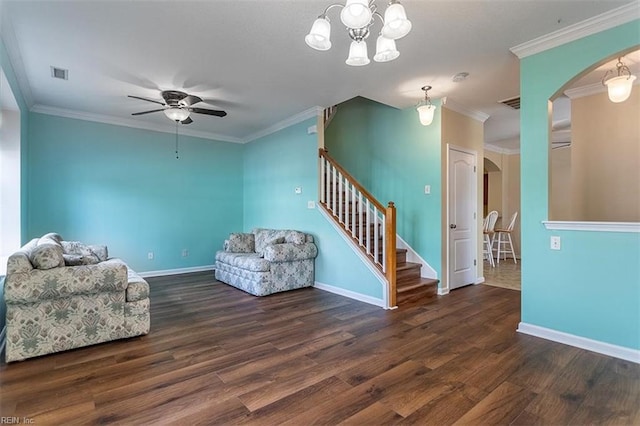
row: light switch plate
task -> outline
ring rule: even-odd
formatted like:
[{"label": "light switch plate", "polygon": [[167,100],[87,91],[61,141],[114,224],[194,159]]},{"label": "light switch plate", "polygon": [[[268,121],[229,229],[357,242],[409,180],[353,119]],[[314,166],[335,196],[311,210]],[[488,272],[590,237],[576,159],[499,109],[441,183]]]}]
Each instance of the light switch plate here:
[{"label": "light switch plate", "polygon": [[296,187],[294,191],[296,195],[297,194],[301,194],[302,192],[302,188],[300,187]]},{"label": "light switch plate", "polygon": [[426,194],[430,194],[431,190],[431,189],[430,185],[425,185],[424,189],[424,193]]}]

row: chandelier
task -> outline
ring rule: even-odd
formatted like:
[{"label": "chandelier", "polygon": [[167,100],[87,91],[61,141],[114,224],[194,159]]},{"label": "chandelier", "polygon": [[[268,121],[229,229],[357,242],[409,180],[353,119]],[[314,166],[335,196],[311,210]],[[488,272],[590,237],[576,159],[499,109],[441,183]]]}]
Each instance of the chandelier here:
[{"label": "chandelier", "polygon": [[329,10],[335,7],[341,7],[340,19],[347,28],[347,33],[352,40],[346,64],[353,66],[362,66],[370,63],[365,40],[370,35],[370,27],[375,23],[375,17],[379,18],[382,24],[381,30],[376,42],[376,52],[373,58],[375,62],[386,62],[394,60],[400,55],[396,47],[395,40],[399,39],[408,34],[412,26],[411,22],[407,19],[405,10],[398,0],[391,0],[384,13],[384,17],[378,12],[374,0],[346,0],[345,4],[332,4],[326,7],[324,11],[314,22],[310,32],[305,38],[307,45],[316,50],[325,51],[331,48],[330,34],[331,30],[331,25],[327,14]]}]

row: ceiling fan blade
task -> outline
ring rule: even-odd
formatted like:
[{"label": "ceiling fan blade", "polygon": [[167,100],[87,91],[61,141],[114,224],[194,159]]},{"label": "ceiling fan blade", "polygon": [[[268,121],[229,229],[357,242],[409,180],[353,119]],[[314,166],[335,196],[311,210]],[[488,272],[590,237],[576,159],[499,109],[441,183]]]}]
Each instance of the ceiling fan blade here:
[{"label": "ceiling fan blade", "polygon": [[146,101],[159,104],[164,106],[165,104],[165,103],[158,101],[141,97],[130,95],[127,96],[131,98],[132,98]]},{"label": "ceiling fan blade", "polygon": [[193,122],[193,120],[189,117],[188,116],[185,120],[181,121],[181,124],[189,124]]},{"label": "ceiling fan blade", "polygon": [[216,116],[221,117],[223,117],[227,115],[226,111],[218,110],[212,110],[200,108],[188,108],[189,111],[197,113]]},{"label": "ceiling fan blade", "polygon": [[158,109],[146,111],[134,113],[131,114],[135,116],[139,115],[142,115],[155,112],[164,111],[164,107],[163,109]]},{"label": "ceiling fan blade", "polygon": [[202,98],[199,97],[194,95],[188,95],[183,99],[179,101],[180,104],[186,106],[190,106],[200,102],[202,102]]}]

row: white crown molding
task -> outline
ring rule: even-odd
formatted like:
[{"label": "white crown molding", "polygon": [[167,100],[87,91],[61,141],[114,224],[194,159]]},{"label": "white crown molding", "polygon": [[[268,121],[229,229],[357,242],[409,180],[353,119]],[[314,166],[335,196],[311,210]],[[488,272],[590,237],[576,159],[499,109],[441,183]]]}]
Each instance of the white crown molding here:
[{"label": "white crown molding", "polygon": [[490,151],[496,153],[509,155],[520,154],[520,149],[512,148],[514,149],[509,149],[500,147],[489,143],[485,143],[484,145],[484,149],[488,151]]},{"label": "white crown molding", "polygon": [[[600,82],[595,83],[583,86],[573,88],[565,90],[564,94],[571,99],[575,99],[596,94],[605,93],[607,92],[607,88]],[[635,86],[640,84],[640,74],[634,74],[636,78],[633,83],[634,87]]]},{"label": "white crown molding", "polygon": [[326,284],[317,281],[313,284],[315,288],[349,298],[380,307],[385,308],[384,300],[376,298],[366,295],[348,290],[338,287]]},{"label": "white crown molding", "polygon": [[165,270],[150,271],[137,273],[144,278],[154,277],[175,275],[182,274],[198,272],[213,271],[214,269],[214,265],[204,265],[206,266],[181,268]]},{"label": "white crown molding", "polygon": [[546,229],[551,230],[585,231],[602,232],[640,233],[640,222],[600,222],[578,221],[542,221],[542,222]]},{"label": "white crown molding", "polygon": [[531,324],[520,322],[517,331],[521,333],[564,344],[617,358],[636,363],[640,363],[640,350],[611,344],[547,328]]},{"label": "white crown molding", "polygon": [[263,137],[274,133],[278,131],[299,123],[308,119],[316,117],[322,114],[324,109],[318,106],[315,106],[308,109],[272,125],[265,129],[248,136],[242,140],[243,143],[247,143]]},{"label": "white crown molding", "polygon": [[[12,23],[6,10],[0,10],[0,36],[5,47],[11,63],[9,64],[12,68],[14,73],[24,101],[29,109],[34,105],[33,97],[22,57]],[[0,2],[0,9],[7,7]]]},{"label": "white crown molding", "polygon": [[640,18],[640,8],[637,1],[628,4],[561,29],[548,34],[510,48],[511,52],[521,59],[582,38],[635,20]]},{"label": "white crown molding", "polygon": [[449,98],[443,96],[442,101],[443,107],[459,113],[482,123],[483,123],[491,116],[481,111],[471,109],[464,106],[456,102]]},{"label": "white crown molding", "polygon": [[[102,123],[167,133],[175,134],[175,127],[171,125],[158,125],[137,120],[84,112],[65,109],[37,104],[30,109],[32,112],[69,118]],[[181,126],[179,133],[183,135],[212,140],[236,143],[244,143],[241,139],[213,133],[191,130]]]}]

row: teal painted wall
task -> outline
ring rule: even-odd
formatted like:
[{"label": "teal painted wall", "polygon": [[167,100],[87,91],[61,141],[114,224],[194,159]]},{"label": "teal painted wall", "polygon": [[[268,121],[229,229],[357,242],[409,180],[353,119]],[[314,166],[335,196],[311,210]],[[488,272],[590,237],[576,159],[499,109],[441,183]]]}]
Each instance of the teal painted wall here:
[{"label": "teal painted wall", "polygon": [[[214,254],[230,231],[241,228],[243,210],[242,145],[180,136],[180,159],[175,158],[175,135],[164,133],[32,113],[30,121],[28,175],[28,236],[32,238],[51,231],[59,232],[65,239],[97,244],[107,244],[111,255],[125,259],[132,268],[140,272],[210,265],[214,263]],[[189,250],[189,257],[181,257],[183,248]],[[154,260],[148,260],[146,254],[154,251]]]},{"label": "teal painted wall", "polygon": [[[524,58],[521,62],[521,149],[522,257],[527,260],[522,264],[522,321],[528,323],[579,336],[629,348],[640,349],[640,235],[636,233],[624,233],[546,230],[541,222],[548,219],[548,174],[549,166],[548,131],[549,119],[548,100],[575,76],[605,59],[611,59],[621,52],[640,45],[640,21],[636,21]],[[552,251],[548,248],[550,235],[559,235],[562,239],[562,251]]]},{"label": "teal painted wall", "polygon": [[[21,144],[21,208],[21,234],[23,243],[26,239],[27,205],[26,201],[27,187],[27,170],[28,140],[29,113],[28,108],[18,84],[15,72],[5,47],[4,41],[0,38],[0,65],[7,79],[20,110]],[[5,314],[6,310],[4,300],[4,281],[0,278],[0,331],[5,326]]]},{"label": "teal painted wall", "polygon": [[[317,134],[307,134],[307,127],[315,125],[317,119],[313,118],[259,139],[245,145],[244,160],[244,230],[248,232],[254,227],[298,229],[313,234],[320,254],[316,260],[316,281],[377,298],[382,299],[382,287],[380,283],[317,209],[307,209],[307,201],[318,201],[318,149]],[[302,195],[295,194],[295,187],[302,187]]]},{"label": "teal painted wall", "polygon": [[[363,98],[355,98],[340,105],[325,134],[325,145],[331,155],[383,204],[393,201],[397,209],[397,233],[441,275],[441,228],[442,166],[440,112],[439,103],[433,123],[429,126],[422,126],[419,122],[417,113],[414,108],[400,110]],[[431,185],[431,195],[424,195],[424,185]]]}]

